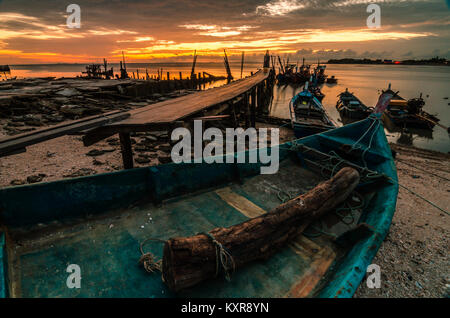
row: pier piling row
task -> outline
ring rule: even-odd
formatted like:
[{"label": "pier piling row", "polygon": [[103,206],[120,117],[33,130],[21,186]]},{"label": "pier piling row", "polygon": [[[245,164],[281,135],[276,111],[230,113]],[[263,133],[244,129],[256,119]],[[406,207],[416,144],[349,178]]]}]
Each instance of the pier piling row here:
[{"label": "pier piling row", "polygon": [[192,127],[193,120],[200,120],[208,122],[222,122],[230,119],[234,128],[244,126],[244,128],[255,127],[258,114],[266,115],[272,98],[274,81],[274,73],[266,69],[259,71],[250,77],[235,81],[227,85],[195,93],[143,107],[128,112],[129,116],[123,120],[97,127],[86,131],[82,141],[86,147],[119,133],[124,169],[130,169],[134,167],[131,138],[131,134],[141,132],[168,131],[170,136],[171,131],[178,127]]},{"label": "pier piling row", "polygon": [[[189,127],[196,118],[209,123],[214,122],[236,127],[254,127],[256,122],[256,116],[260,114],[266,115],[272,98],[275,74],[266,67],[251,76],[235,81],[223,86],[193,93],[184,96],[163,101],[129,111],[115,111],[92,116],[5,138],[0,140],[0,157],[15,154],[26,151],[26,147],[43,141],[69,134],[84,134],[83,139],[84,146],[88,146],[116,134],[120,136],[124,168],[128,169],[133,167],[133,157],[130,138],[133,133],[159,131],[171,131],[179,126]],[[199,88],[214,78],[205,72],[185,79],[179,73],[179,79],[155,81],[143,81],[127,88],[122,94],[130,96],[144,96],[187,87]]]}]

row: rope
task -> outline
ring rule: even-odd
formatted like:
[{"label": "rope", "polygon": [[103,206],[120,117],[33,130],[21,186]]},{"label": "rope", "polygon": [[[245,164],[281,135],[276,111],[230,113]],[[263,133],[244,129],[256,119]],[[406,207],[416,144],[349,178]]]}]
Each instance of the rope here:
[{"label": "rope", "polygon": [[426,170],[415,166],[408,163],[402,160],[397,158],[396,161],[398,161],[409,166],[417,169],[430,174],[437,177],[447,181],[450,181],[450,179],[447,178],[436,174],[432,172]]},{"label": "rope", "polygon": [[[212,242],[215,246],[216,250],[216,277],[218,276],[220,269],[220,264],[225,274],[226,281],[231,281],[232,274],[235,272],[235,263],[233,258],[228,250],[209,233],[205,232],[200,233],[201,234],[206,235]],[[148,238],[140,244],[140,248],[141,256],[138,263],[142,265],[147,272],[152,273],[158,271],[162,273],[162,260],[155,257],[155,255],[150,252],[145,253],[143,248],[145,244],[149,241],[155,241],[164,243],[167,241],[163,240],[154,238]]]},{"label": "rope", "polygon": [[450,213],[437,205],[424,197],[421,195],[403,185],[389,177],[390,180],[397,184],[401,187],[408,191],[412,194],[423,200],[441,211],[448,215],[450,215]]},{"label": "rope", "polygon": [[160,259],[158,260],[155,256],[155,255],[150,252],[146,253],[144,253],[143,246],[149,241],[156,241],[164,243],[166,242],[163,240],[158,239],[154,238],[148,238],[145,240],[140,244],[140,248],[141,256],[139,260],[139,264],[143,265],[144,269],[148,272],[150,273],[154,273],[156,271],[162,272],[162,260]]},{"label": "rope", "polygon": [[313,225],[309,226],[309,228],[311,228],[317,232],[318,233],[307,233],[305,230],[302,234],[307,237],[309,238],[313,238],[321,236],[322,234],[325,235],[330,236],[334,238],[337,238],[337,235],[333,233],[327,232],[323,230],[323,221],[320,222],[320,227],[317,227]]},{"label": "rope", "polygon": [[362,153],[361,158],[365,167],[367,168],[367,164],[364,158],[366,153],[371,147],[373,139],[376,134],[378,128],[382,121],[378,118],[374,118],[372,123],[362,136],[351,146],[351,150],[350,151],[357,149],[362,149],[362,145],[358,145],[364,138],[370,130],[371,130],[375,123],[377,124],[374,130],[373,131],[369,141],[369,145],[366,147]]},{"label": "rope", "polygon": [[216,247],[216,277],[218,276],[220,269],[220,264],[225,274],[226,281],[231,281],[231,277],[235,270],[235,263],[233,258],[229,252],[221,243],[217,241],[213,235],[207,232],[202,232],[202,234],[208,237]]}]

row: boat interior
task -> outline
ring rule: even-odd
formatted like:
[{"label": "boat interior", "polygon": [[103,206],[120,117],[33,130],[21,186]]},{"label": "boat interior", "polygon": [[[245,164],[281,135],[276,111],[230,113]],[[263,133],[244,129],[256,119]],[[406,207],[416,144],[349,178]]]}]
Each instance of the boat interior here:
[{"label": "boat interior", "polygon": [[[99,175],[10,188],[0,190],[0,217],[6,239],[3,247],[6,252],[7,294],[12,297],[288,297],[328,297],[351,296],[365,273],[365,265],[375,254],[392,216],[392,195],[397,186],[387,181],[386,175],[396,178],[391,155],[385,148],[385,136],[379,131],[365,157],[368,169],[360,159],[362,148],[350,154],[342,150],[342,145],[354,143],[354,133],[369,128],[370,121],[366,120],[348,126],[346,130],[338,129],[278,146],[280,165],[277,174],[260,174],[261,163],[229,164],[172,164],[128,170]],[[313,223],[294,241],[268,259],[251,263],[235,272],[229,283],[221,276],[175,294],[162,282],[160,273],[147,273],[138,262],[141,255],[140,244],[148,238],[166,240],[172,237],[189,236],[218,227],[227,227],[268,212],[283,202],[308,191],[329,177],[348,162],[361,169],[362,180],[357,190],[342,207]],[[69,274],[66,270],[71,263],[80,266],[82,288],[68,288],[66,281]],[[151,251],[157,258],[162,258],[162,242],[152,242],[144,246],[145,252]],[[362,178],[369,170],[375,178]],[[250,151],[232,156],[250,156]],[[361,232],[361,222],[370,225]],[[368,135],[360,144],[368,146]]]}]

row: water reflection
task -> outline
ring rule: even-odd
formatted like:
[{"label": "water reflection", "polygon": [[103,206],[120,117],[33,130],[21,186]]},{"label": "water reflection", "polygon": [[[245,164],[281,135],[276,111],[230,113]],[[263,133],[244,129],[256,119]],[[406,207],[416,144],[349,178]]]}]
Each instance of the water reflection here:
[{"label": "water reflection", "polygon": [[[321,89],[325,96],[323,104],[330,117],[340,125],[348,124],[351,120],[341,118],[335,106],[339,95],[347,88],[367,106],[375,106],[382,89],[386,89],[391,82],[394,90],[399,91],[401,96],[407,99],[417,97],[422,93],[426,104],[423,109],[431,114],[436,114],[443,126],[450,126],[450,121],[448,99],[443,99],[450,96],[450,68],[442,66],[400,66],[378,65],[327,65],[326,74],[335,76],[338,80],[338,84],[322,84]],[[450,140],[449,135],[445,129],[437,126],[432,130],[412,129],[403,130],[397,127],[386,127],[386,134],[389,142],[407,143],[416,147],[446,152],[450,152]],[[271,115],[284,118],[289,118],[289,101],[296,94],[301,91],[302,87],[282,86],[275,86],[273,104],[271,108]]]},{"label": "water reflection", "polygon": [[[391,82],[394,90],[398,90],[405,99],[416,97],[422,92],[426,103],[424,110],[432,114],[436,114],[443,126],[450,126],[450,110],[448,97],[450,97],[450,68],[443,66],[369,65],[327,65],[326,72],[329,76],[334,75],[338,80],[337,84],[323,84],[321,89],[325,96],[322,103],[330,117],[340,125],[348,122],[343,120],[336,109],[337,96],[347,88],[367,106],[374,106],[382,89],[386,89]],[[393,129],[387,129],[388,140],[394,142],[402,142],[408,133],[412,133],[411,143],[417,147],[445,152],[450,152],[449,136],[446,130],[436,126],[431,134],[411,129],[407,133]],[[81,74],[86,64],[62,64],[58,65],[37,65],[11,66],[12,76],[22,77],[73,77]],[[179,77],[180,71],[184,79],[191,74],[191,63],[127,63],[127,69],[130,74],[138,71],[143,77],[147,68],[149,75],[156,76],[158,69],[162,69],[165,77],[168,71],[172,77]],[[289,100],[302,90],[302,86],[275,85],[273,102],[271,106],[271,115],[283,118],[290,118],[289,111]],[[206,72],[218,76],[226,76],[226,71],[222,63],[197,63],[196,72]],[[261,67],[261,63],[245,63],[243,77],[248,76]],[[240,73],[240,63],[231,62],[231,72],[236,76]],[[205,89],[226,84],[226,80],[207,84]],[[111,64],[116,72],[120,69],[118,64]]]}]

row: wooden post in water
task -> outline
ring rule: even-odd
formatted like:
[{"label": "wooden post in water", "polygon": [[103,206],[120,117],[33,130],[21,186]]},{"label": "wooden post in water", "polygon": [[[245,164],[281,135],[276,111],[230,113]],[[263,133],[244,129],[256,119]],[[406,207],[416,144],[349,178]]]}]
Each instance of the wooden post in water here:
[{"label": "wooden post in water", "polygon": [[167,72],[167,79],[169,82],[170,78],[170,72]]},{"label": "wooden post in water", "polygon": [[251,97],[250,116],[250,123],[251,127],[256,127],[256,98],[257,94],[256,93],[256,87],[253,87],[251,91]]},{"label": "wooden post in water", "polygon": [[182,80],[182,73],[180,70],[179,75],[179,79]]},{"label": "wooden post in water", "polygon": [[196,51],[195,49],[194,54],[192,67],[191,74],[191,78],[192,80],[195,74],[195,70],[196,62],[197,58]]},{"label": "wooden post in water", "polygon": [[244,94],[243,103],[245,114],[245,127],[246,129],[250,127],[251,123],[250,118],[250,110],[249,99],[249,95],[247,92]]},{"label": "wooden post in water", "polygon": [[241,66],[240,78],[242,79],[243,75],[244,59],[244,53],[245,55],[244,50],[242,53]]},{"label": "wooden post in water", "polygon": [[192,75],[191,73],[191,80],[193,89],[196,89],[197,88],[197,84],[196,75],[194,72]]},{"label": "wooden post in water", "polygon": [[227,74],[227,78],[228,82],[231,82],[233,80],[233,76],[232,76],[227,55],[225,48],[224,51],[224,62]]}]

